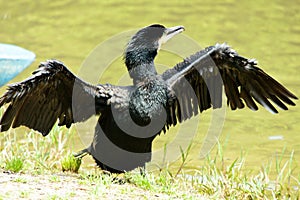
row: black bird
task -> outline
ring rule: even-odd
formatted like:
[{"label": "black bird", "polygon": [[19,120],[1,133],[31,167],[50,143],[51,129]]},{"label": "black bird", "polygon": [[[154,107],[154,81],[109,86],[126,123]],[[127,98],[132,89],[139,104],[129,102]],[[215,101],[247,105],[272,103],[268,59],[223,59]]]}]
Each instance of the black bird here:
[{"label": "black bird", "polygon": [[220,108],[222,104],[222,89],[224,85],[228,106],[229,104],[232,110],[245,108],[245,104],[252,110],[258,110],[257,102],[272,113],[277,113],[276,108],[269,102],[271,101],[283,110],[289,110],[285,104],[294,106],[292,99],[297,99],[297,97],[258,67],[256,61],[241,57],[235,51],[225,44],[218,44],[206,48],[185,59],[174,67],[159,75],[155,69],[154,60],[160,47],[163,43],[184,30],[182,26],[166,28],[158,23],[141,29],[130,39],[124,54],[124,58],[129,74],[133,81],[133,85],[127,86],[120,86],[107,84],[91,85],[81,80],[70,72],[61,62],[54,60],[49,60],[40,64],[39,68],[26,80],[8,86],[6,93],[0,99],[0,108],[5,104],[9,104],[0,121],[0,129],[3,131],[23,125],[40,132],[45,136],[49,133],[56,121],[59,120],[59,125],[69,127],[74,123],[84,121],[93,115],[100,115],[95,131],[94,138],[90,146],[80,152],[77,156],[82,156],[88,153],[92,155],[97,163],[102,169],[118,173],[144,166],[146,162],[151,161],[151,148],[153,139],[163,131],[209,108]]}]

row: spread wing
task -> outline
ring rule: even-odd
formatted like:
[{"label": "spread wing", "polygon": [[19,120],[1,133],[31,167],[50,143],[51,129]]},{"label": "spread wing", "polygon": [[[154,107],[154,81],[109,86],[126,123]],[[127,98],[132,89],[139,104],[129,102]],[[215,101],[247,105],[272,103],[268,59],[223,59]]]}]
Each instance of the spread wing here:
[{"label": "spread wing", "polygon": [[111,92],[108,85],[102,85],[94,86],[84,82],[71,73],[60,61],[50,60],[40,64],[39,68],[33,72],[33,75],[27,79],[21,82],[9,85],[6,92],[0,99],[0,108],[5,104],[9,104],[0,121],[0,131],[6,131],[12,126],[13,128],[23,125],[38,131],[42,133],[44,136],[48,134],[57,120],[59,118],[59,125],[63,126],[70,127],[72,123],[83,121],[91,116],[100,112],[107,105],[107,101],[111,96]]},{"label": "spread wing", "polygon": [[163,79],[168,83],[171,95],[169,102],[169,106],[167,109],[168,116],[167,121],[167,126],[177,124],[177,118],[180,122],[198,114],[198,109],[201,112],[211,107],[219,109],[222,105],[222,88],[224,86],[228,104],[232,110],[244,108],[245,104],[252,110],[258,110],[257,103],[260,104],[273,114],[278,112],[271,102],[272,102],[280,108],[284,110],[288,109],[285,104],[294,106],[296,104],[290,99],[297,99],[297,97],[258,67],[256,61],[247,59],[240,56],[226,44],[221,45],[217,44],[198,52],[177,65],[173,68],[168,70],[162,74]]}]

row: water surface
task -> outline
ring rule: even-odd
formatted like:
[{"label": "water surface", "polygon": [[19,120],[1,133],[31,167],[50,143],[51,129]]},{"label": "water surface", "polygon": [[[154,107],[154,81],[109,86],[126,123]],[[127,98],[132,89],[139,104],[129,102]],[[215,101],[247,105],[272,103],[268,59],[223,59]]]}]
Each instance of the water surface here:
[{"label": "water surface", "polygon": [[[27,0],[23,1],[8,1],[0,0],[0,15],[0,42],[15,44],[35,52],[36,56],[36,62],[11,82],[19,81],[27,77],[35,69],[39,62],[51,58],[62,60],[74,73],[80,72],[80,67],[86,58],[95,47],[115,35],[125,31],[134,30],[156,22],[167,26],[184,25],[186,29],[184,34],[194,39],[201,47],[224,42],[229,44],[242,55],[251,58],[256,58],[263,69],[286,86],[299,97],[300,93],[299,54],[300,13],[298,1],[239,1],[235,0],[197,1],[156,1],[144,1],[138,0],[131,2],[122,0],[104,1],[72,1],[68,0],[54,1],[47,0],[36,2]],[[300,155],[300,109],[298,105],[287,112],[281,112],[277,115],[273,115],[262,109],[257,112],[246,110],[234,111],[226,110],[225,121],[220,139],[220,144],[225,145],[225,160],[231,162],[240,155],[242,151],[246,152],[246,166],[250,169],[258,169],[280,155],[283,148],[287,148],[284,157],[288,158],[293,150],[295,154],[294,162],[299,165]],[[205,112],[200,117],[200,123],[195,136],[188,166],[195,168],[199,168],[203,162],[199,157],[201,145],[211,122],[211,112]],[[126,71],[121,59],[114,60],[101,77],[101,83],[118,83]],[[156,60],[157,64],[162,64],[171,67],[182,59],[177,56],[171,55],[162,51]],[[154,149],[161,150],[167,141],[174,141],[179,126],[166,135],[157,139],[154,144]],[[189,139],[183,135],[177,141]],[[172,153],[180,148],[168,149]],[[4,93],[4,88],[0,88],[0,93]],[[78,145],[78,149],[83,147],[85,145]],[[92,134],[87,133],[87,139]],[[172,42],[176,42],[175,38]]]}]

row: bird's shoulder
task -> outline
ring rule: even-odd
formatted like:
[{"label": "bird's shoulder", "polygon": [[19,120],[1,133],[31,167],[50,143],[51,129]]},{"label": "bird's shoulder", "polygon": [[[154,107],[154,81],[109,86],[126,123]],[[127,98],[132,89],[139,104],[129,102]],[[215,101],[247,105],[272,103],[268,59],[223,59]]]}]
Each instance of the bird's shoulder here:
[{"label": "bird's shoulder", "polygon": [[128,107],[128,103],[130,99],[130,94],[134,91],[135,87],[135,86],[132,85],[128,86],[120,86],[108,84],[103,84],[105,85],[98,85],[99,89],[100,90],[105,91],[105,95],[109,95],[109,100],[108,98],[107,104],[112,106],[117,109],[120,109]]}]

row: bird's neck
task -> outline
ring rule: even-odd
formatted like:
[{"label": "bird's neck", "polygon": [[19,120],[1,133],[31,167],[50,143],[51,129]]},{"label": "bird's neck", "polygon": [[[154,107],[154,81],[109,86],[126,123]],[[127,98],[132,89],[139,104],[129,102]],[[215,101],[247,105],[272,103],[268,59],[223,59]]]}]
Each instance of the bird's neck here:
[{"label": "bird's neck", "polygon": [[144,63],[140,65],[136,66],[129,71],[130,76],[133,80],[134,84],[139,84],[137,83],[142,82],[146,79],[157,75],[156,69],[155,69],[153,61],[152,63]]},{"label": "bird's neck", "polygon": [[154,59],[157,53],[157,50],[149,51],[151,50],[145,51],[147,50],[140,51],[136,50],[134,51],[127,51],[125,57],[125,63],[127,67],[130,76],[133,80],[134,84],[138,83],[152,76],[156,76],[157,74],[154,63]]}]

